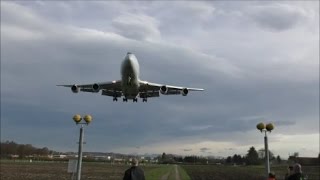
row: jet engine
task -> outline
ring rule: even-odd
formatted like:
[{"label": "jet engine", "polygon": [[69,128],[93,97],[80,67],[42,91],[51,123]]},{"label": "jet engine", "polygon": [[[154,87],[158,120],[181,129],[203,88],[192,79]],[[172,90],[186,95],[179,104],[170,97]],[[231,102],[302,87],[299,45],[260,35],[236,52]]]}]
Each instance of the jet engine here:
[{"label": "jet engine", "polygon": [[188,94],[189,90],[187,88],[183,88],[181,92],[183,96],[186,96]]},{"label": "jet engine", "polygon": [[99,84],[96,83],[92,85],[92,88],[94,92],[99,92],[100,88]]},{"label": "jet engine", "polygon": [[167,94],[168,90],[168,88],[164,85],[160,87],[160,90],[161,94]]},{"label": "jet engine", "polygon": [[72,87],[71,85],[71,91],[74,93],[78,93],[79,92],[79,88],[75,83]]}]

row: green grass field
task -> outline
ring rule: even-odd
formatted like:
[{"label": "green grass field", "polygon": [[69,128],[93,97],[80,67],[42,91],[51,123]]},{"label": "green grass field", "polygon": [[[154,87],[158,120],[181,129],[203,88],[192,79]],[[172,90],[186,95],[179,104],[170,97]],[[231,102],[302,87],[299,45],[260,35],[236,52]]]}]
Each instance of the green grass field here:
[{"label": "green grass field", "polygon": [[[265,170],[264,166],[235,166],[213,165],[184,165],[182,166],[186,171],[192,180],[209,180],[213,179],[224,180],[264,180]],[[308,176],[308,180],[319,180],[320,176],[319,170],[320,166],[307,166],[302,168],[303,172]],[[279,166],[271,166],[271,171],[275,172],[277,179],[283,180],[285,175],[287,166],[283,165]]]},{"label": "green grass field", "polygon": [[157,165],[155,168],[151,169],[146,168],[149,166],[144,166],[143,168],[145,172],[145,175],[146,179],[159,179],[163,176],[169,172],[173,171],[172,170],[172,165]]},{"label": "green grass field", "polygon": [[[1,161],[1,166],[0,179],[3,180],[70,180],[72,175],[73,174],[67,173],[68,162],[21,162],[5,161]],[[82,174],[81,179],[83,180],[87,179],[94,180],[119,180],[123,177],[125,170],[129,168],[129,165],[111,165],[106,163],[84,162],[82,165]],[[159,179],[165,174],[173,168],[173,165],[147,165],[145,166],[141,166],[144,170],[146,179],[154,180]]]},{"label": "green grass field", "polygon": [[[0,179],[3,180],[71,180],[71,174],[67,173],[68,162],[25,162],[1,161]],[[264,166],[235,166],[213,165],[179,165],[177,169],[181,180],[245,180],[264,180]],[[125,165],[111,165],[107,163],[84,162],[82,168],[82,173],[81,180],[121,180],[126,169],[131,166]],[[176,180],[175,165],[142,165],[147,180]],[[319,170],[319,166],[314,166],[312,167],[303,167],[303,171],[308,176],[308,180],[319,180],[320,176]],[[278,180],[282,180],[286,170],[286,166],[272,166],[271,170],[275,172]]]}]

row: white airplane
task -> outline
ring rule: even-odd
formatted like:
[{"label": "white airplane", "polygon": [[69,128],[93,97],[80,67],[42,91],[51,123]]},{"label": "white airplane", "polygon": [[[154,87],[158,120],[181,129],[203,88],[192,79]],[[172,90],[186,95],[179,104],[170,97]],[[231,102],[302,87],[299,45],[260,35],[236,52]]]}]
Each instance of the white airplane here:
[{"label": "white airplane", "polygon": [[58,85],[56,86],[70,87],[73,93],[78,93],[79,91],[97,93],[101,90],[102,91],[102,95],[111,96],[113,97],[113,101],[117,101],[119,97],[123,96],[123,102],[127,102],[130,98],[134,102],[138,102],[138,95],[142,100],[143,102],[147,102],[147,98],[155,97],[159,97],[160,93],[166,95],[174,95],[181,94],[185,97],[189,91],[202,91],[205,89],[195,88],[179,87],[177,86],[165,85],[143,81],[139,79],[139,64],[136,57],[133,53],[128,52],[123,61],[121,67],[121,73],[122,79],[109,82],[96,83],[79,85],[75,84],[71,85]]}]

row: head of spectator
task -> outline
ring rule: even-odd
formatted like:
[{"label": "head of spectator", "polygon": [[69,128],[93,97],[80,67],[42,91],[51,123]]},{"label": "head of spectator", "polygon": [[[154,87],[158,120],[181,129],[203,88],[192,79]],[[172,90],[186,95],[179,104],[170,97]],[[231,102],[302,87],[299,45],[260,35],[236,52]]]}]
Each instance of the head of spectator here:
[{"label": "head of spectator", "polygon": [[133,157],[131,164],[133,166],[138,166],[139,162],[138,159],[134,158]]},{"label": "head of spectator", "polygon": [[293,169],[293,173],[302,173],[301,166],[299,163],[295,163],[297,164],[294,164]]}]

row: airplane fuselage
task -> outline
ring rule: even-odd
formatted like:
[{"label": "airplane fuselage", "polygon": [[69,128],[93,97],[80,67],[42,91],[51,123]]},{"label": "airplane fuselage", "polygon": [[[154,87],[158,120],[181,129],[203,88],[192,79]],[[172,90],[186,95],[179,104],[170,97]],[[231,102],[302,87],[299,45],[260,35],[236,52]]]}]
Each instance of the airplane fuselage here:
[{"label": "airplane fuselage", "polygon": [[122,88],[123,96],[128,99],[132,99],[136,98],[139,93],[139,64],[135,55],[131,53],[127,53],[122,63],[121,68]]}]

